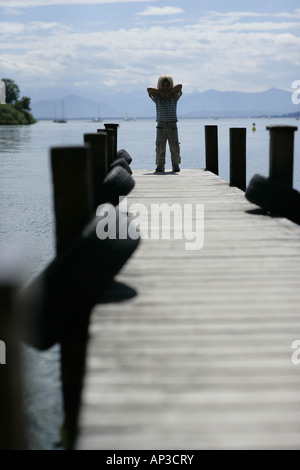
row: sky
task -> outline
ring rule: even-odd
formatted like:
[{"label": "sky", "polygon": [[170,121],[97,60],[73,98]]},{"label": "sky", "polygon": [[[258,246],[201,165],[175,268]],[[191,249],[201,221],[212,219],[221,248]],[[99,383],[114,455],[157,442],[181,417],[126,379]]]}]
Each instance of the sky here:
[{"label": "sky", "polygon": [[140,91],[149,86],[156,86],[158,77],[166,73],[172,76],[175,83],[182,83],[186,93],[202,92],[207,90],[257,92],[266,90],[273,87],[290,91],[292,82],[300,78],[300,4],[299,0],[116,0],[0,0],[0,78],[10,78],[18,84],[22,95],[30,96],[32,100],[63,97],[68,94],[75,94],[88,98],[97,98],[103,95],[131,91]]}]

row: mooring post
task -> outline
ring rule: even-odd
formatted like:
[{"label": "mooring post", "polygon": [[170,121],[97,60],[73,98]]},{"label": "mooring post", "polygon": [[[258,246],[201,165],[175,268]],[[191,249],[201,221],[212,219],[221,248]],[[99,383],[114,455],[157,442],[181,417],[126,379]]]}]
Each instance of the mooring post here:
[{"label": "mooring post", "polygon": [[117,140],[118,138],[117,133],[119,125],[120,124],[111,123],[107,123],[105,124],[104,125],[105,129],[112,129],[113,131],[113,146],[112,150],[113,156],[113,160],[116,158],[117,154],[117,145],[118,147]]},{"label": "mooring post", "polygon": [[101,133],[105,132],[107,136],[107,163],[108,171],[110,171],[110,166],[113,162],[115,158],[114,155],[114,130],[112,129],[99,129],[98,128],[97,133]]},{"label": "mooring post", "polygon": [[93,213],[92,195],[91,156],[90,147],[86,145],[85,146],[67,147],[53,147],[51,150],[51,157],[53,186],[57,253],[58,255],[68,244],[82,229],[89,221]]},{"label": "mooring post", "polygon": [[22,370],[20,352],[20,329],[19,318],[20,313],[17,303],[17,292],[19,288],[20,265],[13,259],[15,255],[12,252],[12,258],[6,250],[5,254],[0,253],[0,450],[27,450],[28,446],[26,428],[23,394],[24,371]]},{"label": "mooring post", "polygon": [[269,166],[269,177],[275,180],[292,187],[293,185],[293,171],[294,149],[294,133],[299,127],[284,125],[275,125],[273,126],[267,126],[267,128],[270,132],[270,143]]},{"label": "mooring post", "polygon": [[[87,144],[81,147],[68,147],[52,148],[51,154],[54,194],[57,254],[61,254],[75,236],[82,230],[91,219],[94,214],[91,169],[91,149]],[[84,372],[88,325],[90,312],[83,311],[74,313],[74,321],[69,325],[67,334],[61,341],[61,374],[64,409],[64,422],[61,430],[63,446],[68,449],[72,449],[76,440],[78,420],[78,416],[80,405],[82,384]]]},{"label": "mooring post", "polygon": [[210,171],[217,175],[219,174],[218,161],[218,126],[212,125],[205,125],[205,143],[206,165],[206,170]]},{"label": "mooring post", "polygon": [[91,161],[92,169],[92,189],[93,193],[98,185],[102,182],[107,174],[108,170],[107,153],[107,134],[106,131],[104,131],[91,134],[84,134],[84,142],[90,146],[91,150],[91,155],[92,163]]},{"label": "mooring post", "polygon": [[230,186],[234,186],[244,191],[245,191],[246,187],[246,128],[231,128],[230,131]]}]

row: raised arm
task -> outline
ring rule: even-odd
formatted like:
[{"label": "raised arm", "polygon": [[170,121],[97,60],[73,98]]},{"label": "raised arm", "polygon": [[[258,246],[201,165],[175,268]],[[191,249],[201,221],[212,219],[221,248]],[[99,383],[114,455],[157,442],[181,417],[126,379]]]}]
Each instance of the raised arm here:
[{"label": "raised arm", "polygon": [[161,89],[150,87],[147,88],[147,91],[150,97],[152,96],[156,96],[163,99],[171,99],[172,95],[173,94],[177,95],[176,94],[180,93],[182,89],[182,85],[180,83],[172,88],[166,89],[166,87]]},{"label": "raised arm", "polygon": [[176,85],[172,88],[171,93],[177,93],[181,91],[182,89],[182,84],[178,84]]},{"label": "raised arm", "polygon": [[160,91],[156,88],[152,87],[148,87],[147,90],[148,94],[152,95],[154,94],[158,94],[159,92]]}]

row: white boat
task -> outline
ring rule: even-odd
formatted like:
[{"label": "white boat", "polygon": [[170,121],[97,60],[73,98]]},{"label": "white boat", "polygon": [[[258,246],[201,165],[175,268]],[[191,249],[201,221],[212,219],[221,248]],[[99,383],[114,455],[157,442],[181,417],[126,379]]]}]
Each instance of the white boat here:
[{"label": "white boat", "polygon": [[97,116],[99,117],[95,117],[93,120],[93,122],[102,122],[101,117],[100,119],[99,105],[97,107]]},{"label": "white boat", "polygon": [[132,120],[136,121],[136,118],[131,118],[127,115],[124,116],[124,121],[132,121]]}]

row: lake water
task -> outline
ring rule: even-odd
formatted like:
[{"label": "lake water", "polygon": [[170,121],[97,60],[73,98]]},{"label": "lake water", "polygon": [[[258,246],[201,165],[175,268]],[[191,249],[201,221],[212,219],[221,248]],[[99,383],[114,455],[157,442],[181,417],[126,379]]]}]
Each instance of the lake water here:
[{"label": "lake water", "polygon": [[[57,124],[50,121],[41,121],[31,126],[0,126],[0,198],[1,204],[0,251],[11,247],[19,253],[26,271],[25,276],[28,281],[45,268],[55,255],[53,200],[50,165],[50,147],[55,146],[83,145],[83,134],[96,132],[100,128],[104,128],[104,124],[84,121],[70,121],[65,124]],[[283,124],[298,126],[300,121],[289,119],[183,119],[178,122],[182,161],[181,168],[205,168],[204,125],[218,125],[219,141],[219,176],[229,181],[229,129],[235,127],[245,127],[247,131],[247,183],[256,172],[268,177],[269,155],[269,133],[266,129],[267,125]],[[48,351],[40,352],[24,345],[23,350],[25,377],[25,405],[30,431],[30,448],[35,449],[52,449],[59,438],[59,428],[62,422],[62,402],[60,386],[59,359],[59,349],[56,345]],[[118,138],[118,149],[125,148],[133,158],[132,169],[155,169],[155,143],[156,127],[154,119],[104,121],[119,123]],[[295,132],[294,187],[300,191],[300,132]],[[166,167],[171,168],[169,152],[168,151]],[[256,132],[251,131],[254,120],[256,125]]]}]

